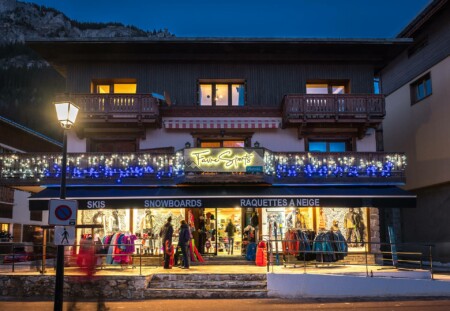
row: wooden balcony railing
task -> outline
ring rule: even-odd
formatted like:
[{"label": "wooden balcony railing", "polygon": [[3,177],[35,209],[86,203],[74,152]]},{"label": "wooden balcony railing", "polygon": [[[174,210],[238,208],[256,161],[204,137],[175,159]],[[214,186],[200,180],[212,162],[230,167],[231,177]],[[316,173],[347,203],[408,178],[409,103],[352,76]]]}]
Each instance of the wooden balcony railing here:
[{"label": "wooden balcony railing", "polygon": [[69,100],[71,101],[80,107],[80,117],[81,121],[86,121],[90,119],[134,119],[144,121],[159,119],[159,104],[157,99],[148,94],[60,94],[56,96],[55,101],[60,101]]},{"label": "wooden balcony railing", "polygon": [[[138,152],[136,153],[68,153],[67,158],[67,185],[76,184],[156,184],[164,185],[168,181],[180,174],[179,156],[174,153],[165,154],[159,153],[153,154],[146,152]],[[60,184],[61,173],[62,153],[44,153],[28,154],[10,154],[0,155],[0,184],[18,185],[29,184]]]},{"label": "wooden balcony railing", "polygon": [[336,121],[353,122],[365,122],[365,120],[378,119],[382,119],[385,114],[385,100],[383,95],[360,95],[350,94],[328,95],[304,94],[287,94],[283,99],[282,105],[283,107],[283,121],[285,124],[302,122],[315,122],[323,120],[335,119]]},{"label": "wooden balcony railing", "polygon": [[[264,150],[264,161],[265,165],[262,173],[243,173],[233,177],[230,173],[226,179],[217,178],[221,173],[201,174],[203,182],[216,183],[220,180],[227,180],[234,183],[249,180],[264,180],[269,183],[304,184],[376,184],[380,185],[405,183],[405,176],[406,158],[404,154],[379,152],[369,153],[352,152],[340,153],[281,153]],[[84,184],[119,184],[160,185],[175,184],[188,181],[192,174],[185,177],[183,151],[173,153],[151,154],[146,152],[128,153],[68,153],[67,180],[67,185]],[[6,154],[0,155],[0,185],[46,185],[53,184],[58,185],[60,181],[62,155],[58,153],[41,154]],[[257,174],[260,178],[255,179]]]},{"label": "wooden balcony railing", "polygon": [[311,153],[307,152],[297,153],[282,153],[265,151],[265,174],[272,177],[272,183],[317,184],[405,184],[406,157],[404,153],[370,152],[360,152],[326,153],[321,152]]}]

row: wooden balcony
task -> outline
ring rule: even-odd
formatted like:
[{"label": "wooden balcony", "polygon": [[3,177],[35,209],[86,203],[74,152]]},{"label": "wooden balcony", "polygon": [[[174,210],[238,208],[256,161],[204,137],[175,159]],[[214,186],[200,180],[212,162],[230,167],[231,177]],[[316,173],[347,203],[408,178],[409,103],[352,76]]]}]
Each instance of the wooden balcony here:
[{"label": "wooden balcony", "polygon": [[383,95],[365,95],[350,94],[328,95],[304,94],[289,94],[284,96],[282,103],[282,114],[284,127],[303,125],[314,123],[349,124],[355,124],[362,123],[371,126],[375,126],[381,123],[385,115],[385,100]]},{"label": "wooden balcony", "polygon": [[148,126],[160,124],[159,103],[157,99],[148,94],[60,94],[56,96],[55,101],[62,101],[69,100],[80,107],[80,111],[77,122],[82,124],[83,126],[98,123],[126,123],[138,125],[146,125]]},{"label": "wooden balcony", "polygon": [[[253,173],[214,173],[208,172],[186,175],[183,168],[185,164],[182,151],[171,153],[150,153],[146,152],[128,153],[68,153],[67,185],[172,185],[184,183],[201,183],[205,184],[230,183],[256,183],[313,185],[320,184],[383,185],[397,185],[405,183],[405,176],[406,158],[404,154],[379,152],[369,153],[350,152],[344,153],[281,153],[264,150],[264,165],[263,172]],[[0,185],[21,186],[59,185],[61,174],[61,165],[62,155],[58,153],[45,153],[29,154],[6,154],[0,155]]]},{"label": "wooden balcony", "polygon": [[338,185],[342,184],[363,185],[403,185],[406,181],[405,175],[406,163],[406,157],[404,153],[372,152],[354,152],[332,153],[317,152],[315,153],[304,152],[300,153],[285,153],[273,152],[266,150],[265,155],[265,172],[267,182],[273,184],[286,184],[319,185],[329,184]]}]

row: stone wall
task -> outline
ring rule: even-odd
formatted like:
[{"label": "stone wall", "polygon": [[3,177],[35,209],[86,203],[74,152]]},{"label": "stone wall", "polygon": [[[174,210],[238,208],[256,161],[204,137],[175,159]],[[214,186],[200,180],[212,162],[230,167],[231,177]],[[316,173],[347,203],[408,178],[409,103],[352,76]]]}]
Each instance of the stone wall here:
[{"label": "stone wall", "polygon": [[[145,290],[152,276],[118,276],[109,276],[95,277],[89,282],[84,276],[66,276],[64,279],[64,300],[71,301],[74,297],[82,299],[96,299],[99,295],[108,300],[120,300],[143,299]],[[30,276],[18,275],[6,276],[0,276],[0,288],[1,298],[35,298],[52,300],[54,296],[55,276]]]}]

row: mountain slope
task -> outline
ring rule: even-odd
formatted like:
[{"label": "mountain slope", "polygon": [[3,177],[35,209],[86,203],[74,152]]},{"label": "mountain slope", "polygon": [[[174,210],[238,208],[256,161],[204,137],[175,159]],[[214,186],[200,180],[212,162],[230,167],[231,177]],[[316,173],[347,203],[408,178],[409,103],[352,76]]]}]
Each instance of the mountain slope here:
[{"label": "mountain slope", "polygon": [[118,23],[81,23],[70,19],[62,13],[54,9],[30,3],[25,3],[14,0],[0,0],[0,115],[56,139],[61,137],[55,121],[54,111],[48,108],[56,93],[62,93],[65,89],[65,80],[41,58],[23,43],[27,40],[46,38],[100,38],[123,37],[149,37],[162,38],[175,36],[166,29],[162,30],[145,31],[133,26],[128,26]]}]

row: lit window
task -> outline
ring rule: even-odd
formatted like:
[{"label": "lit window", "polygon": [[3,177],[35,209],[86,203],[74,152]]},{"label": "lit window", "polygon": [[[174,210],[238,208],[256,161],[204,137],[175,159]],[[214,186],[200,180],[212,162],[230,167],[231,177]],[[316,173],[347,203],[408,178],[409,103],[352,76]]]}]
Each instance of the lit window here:
[{"label": "lit window", "polygon": [[414,104],[431,95],[432,93],[432,88],[431,77],[429,73],[420,78],[410,85],[411,89],[411,103]]},{"label": "lit window", "polygon": [[210,84],[204,84],[200,85],[200,105],[205,106],[211,106],[212,104],[212,85]]},{"label": "lit window", "polygon": [[119,94],[136,94],[137,90],[137,85],[136,81],[132,79],[119,80],[105,80],[94,80],[92,83],[92,91],[98,94],[108,94],[112,93]]},{"label": "lit window", "polygon": [[97,85],[96,88],[96,93],[101,94],[106,94],[110,93],[110,85]]},{"label": "lit window", "polygon": [[348,85],[348,83],[342,83],[342,81],[330,81],[332,82],[314,83],[307,83],[306,86],[306,93],[309,94],[345,94],[347,89],[346,85]]},{"label": "lit window", "polygon": [[227,106],[229,105],[228,92],[228,85],[224,84],[216,84],[216,87],[215,92],[216,90],[215,98],[215,102],[217,106]]},{"label": "lit window", "polygon": [[132,83],[128,84],[114,84],[114,93],[125,94],[135,94],[137,89],[137,87],[136,83]]},{"label": "lit window", "polygon": [[243,140],[224,140],[222,141],[201,141],[200,143],[200,147],[203,148],[241,148],[245,147],[245,141]]},{"label": "lit window", "polygon": [[240,83],[199,83],[199,102],[200,106],[245,106],[245,85]]},{"label": "lit window", "polygon": [[328,94],[328,85],[326,84],[307,84],[306,88],[307,92],[307,94]]}]

